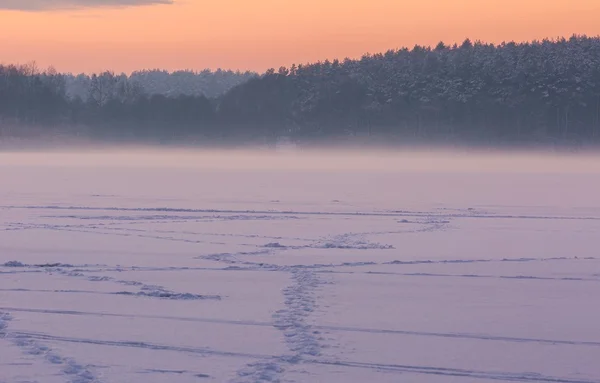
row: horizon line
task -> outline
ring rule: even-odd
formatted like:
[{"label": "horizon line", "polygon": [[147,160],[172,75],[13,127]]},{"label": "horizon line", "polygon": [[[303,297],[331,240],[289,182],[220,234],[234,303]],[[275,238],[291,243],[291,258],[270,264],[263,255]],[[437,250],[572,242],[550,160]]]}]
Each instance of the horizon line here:
[{"label": "horizon line", "polygon": [[[289,69],[293,66],[308,66],[320,63],[350,60],[357,61],[364,57],[370,57],[387,53],[388,52],[413,51],[417,48],[423,48],[427,50],[434,50],[439,44],[443,44],[448,49],[455,49],[459,47],[468,40],[474,45],[480,45],[497,47],[501,47],[510,44],[524,45],[548,42],[555,43],[562,41],[568,41],[573,38],[582,39],[596,39],[600,40],[600,34],[592,35],[573,33],[572,34],[553,37],[545,37],[541,39],[506,40],[496,43],[480,39],[473,39],[466,37],[460,42],[456,41],[448,43],[441,40],[435,44],[416,44],[411,47],[406,46],[402,46],[372,53],[367,51],[358,56],[350,56],[334,58],[329,57],[313,61],[293,63],[288,66],[281,66]],[[81,71],[77,72],[67,71],[57,71],[58,74],[65,75],[89,75],[98,74],[108,72],[112,72],[116,75],[120,75],[124,74],[130,76],[134,73],[148,71],[161,71],[170,74],[178,72],[190,72],[196,74],[206,71],[213,73],[219,71],[245,74],[246,73],[255,74],[262,76],[272,69],[279,69],[275,67],[269,67],[261,71],[248,69],[218,67],[214,68],[206,67],[197,69],[189,68],[174,69],[170,70],[158,67],[149,68],[141,68],[130,71],[117,71],[109,69],[101,71]],[[0,60],[0,66],[7,67],[11,65],[17,67],[29,65],[36,65],[37,61],[34,59],[23,62],[19,62],[5,63]],[[52,63],[42,70],[55,69]]]}]

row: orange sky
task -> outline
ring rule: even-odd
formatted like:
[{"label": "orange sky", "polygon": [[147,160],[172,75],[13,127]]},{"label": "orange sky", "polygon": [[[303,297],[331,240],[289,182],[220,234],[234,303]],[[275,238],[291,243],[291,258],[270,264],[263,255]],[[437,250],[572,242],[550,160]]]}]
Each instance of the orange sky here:
[{"label": "orange sky", "polygon": [[[123,8],[87,8],[79,10],[31,12],[0,10],[0,63],[36,61],[41,68],[53,64],[59,71],[86,72],[110,69],[127,72],[144,68],[184,69],[223,68],[257,70],[330,58],[356,57],[365,52],[375,52],[417,44],[434,44],[441,40],[450,43],[462,41],[466,37],[488,41],[523,40],[579,34],[600,35],[600,0],[288,0],[176,0],[170,5],[154,5]],[[11,0],[0,0],[0,8],[6,3]],[[36,0],[18,0],[23,3]]]}]

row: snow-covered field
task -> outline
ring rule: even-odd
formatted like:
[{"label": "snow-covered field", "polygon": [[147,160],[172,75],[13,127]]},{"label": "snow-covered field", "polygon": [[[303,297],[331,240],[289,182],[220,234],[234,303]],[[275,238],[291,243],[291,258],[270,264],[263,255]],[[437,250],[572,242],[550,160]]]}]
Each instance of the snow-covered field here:
[{"label": "snow-covered field", "polygon": [[257,157],[227,153],[205,155],[148,152],[139,154],[0,154],[0,382],[80,383],[103,382],[465,382],[600,382],[600,162],[593,158],[516,158],[403,156],[351,156],[298,158],[293,154]]}]

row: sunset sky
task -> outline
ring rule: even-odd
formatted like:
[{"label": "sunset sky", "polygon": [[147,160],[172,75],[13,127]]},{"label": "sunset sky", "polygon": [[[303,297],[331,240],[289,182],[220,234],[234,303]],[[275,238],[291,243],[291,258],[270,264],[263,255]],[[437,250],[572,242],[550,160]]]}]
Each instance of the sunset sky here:
[{"label": "sunset sky", "polygon": [[358,57],[365,52],[372,53],[415,44],[434,44],[440,41],[450,43],[463,41],[465,37],[494,42],[506,40],[525,40],[581,34],[600,35],[600,0],[301,0],[297,1],[277,0],[0,0],[0,63],[23,63],[34,59],[42,68],[52,64],[60,71],[89,72],[110,69],[127,72],[143,68],[184,69],[217,68],[263,70],[267,68],[328,58]]}]

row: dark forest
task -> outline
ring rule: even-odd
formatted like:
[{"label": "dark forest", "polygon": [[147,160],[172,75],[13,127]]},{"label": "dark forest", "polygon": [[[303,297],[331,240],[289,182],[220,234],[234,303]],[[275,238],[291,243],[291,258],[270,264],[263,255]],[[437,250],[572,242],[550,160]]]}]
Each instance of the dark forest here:
[{"label": "dark forest", "polygon": [[545,145],[593,146],[600,143],[600,37],[573,36],[569,38],[518,43],[510,42],[497,45],[465,40],[461,45],[405,48],[376,54],[366,54],[360,59],[331,60],[271,69],[262,74],[219,70],[165,72],[157,70],[135,72],[129,75],[106,72],[89,76],[58,73],[54,68],[40,70],[33,64],[0,66],[0,142],[11,137],[32,138],[50,135],[87,137],[99,140],[206,144],[224,142],[273,144],[283,137],[299,143],[342,142],[357,140],[397,143],[459,143],[479,145]]}]

